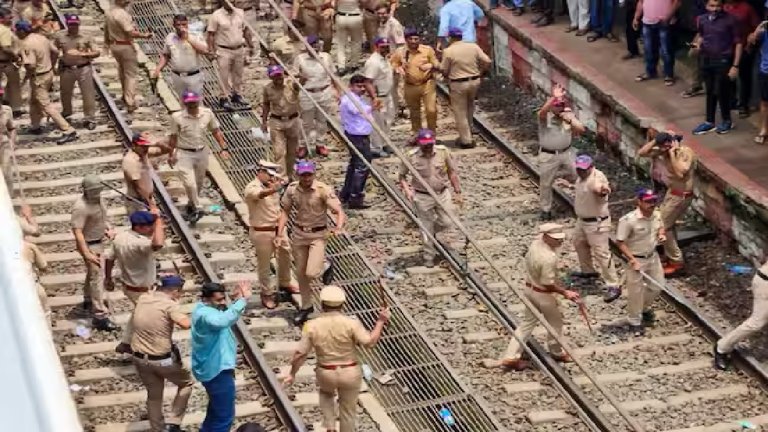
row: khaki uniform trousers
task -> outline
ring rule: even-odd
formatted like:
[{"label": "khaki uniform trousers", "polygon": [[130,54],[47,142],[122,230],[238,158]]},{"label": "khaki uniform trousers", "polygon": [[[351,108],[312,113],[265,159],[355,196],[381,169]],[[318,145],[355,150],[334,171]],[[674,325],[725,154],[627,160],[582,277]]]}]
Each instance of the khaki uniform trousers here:
[{"label": "khaki uniform trousers", "polygon": [[306,233],[299,231],[294,231],[291,246],[294,261],[296,269],[301,298],[301,309],[307,309],[312,306],[312,295],[311,282],[321,276],[323,272],[325,260],[325,251],[327,231],[322,231],[315,233]]},{"label": "khaki uniform trousers", "polygon": [[[395,118],[395,112],[394,100],[391,94],[383,96],[378,96],[382,103],[382,109],[373,111],[373,117],[379,127],[385,134],[388,138],[390,136],[391,128]],[[371,152],[381,152],[386,144],[385,140],[380,136],[378,132],[374,130],[371,134]]]},{"label": "khaki uniform trousers", "polygon": [[19,68],[15,66],[12,62],[8,61],[6,62],[0,62],[0,80],[4,75],[6,79],[5,90],[5,99],[11,107],[13,111],[19,111],[22,107],[22,96],[21,81],[19,72]]},{"label": "khaki uniform trousers", "polygon": [[660,210],[666,233],[666,240],[664,244],[664,251],[666,256],[670,261],[679,262],[683,262],[683,255],[678,244],[676,234],[676,222],[681,219],[693,201],[693,196],[684,197],[673,195],[668,190],[660,206]]},{"label": "khaki uniform trousers", "polygon": [[[453,207],[450,190],[447,188],[438,194],[438,201],[432,198],[429,194],[417,192],[414,193],[414,202],[416,213],[419,219],[424,225],[427,231],[434,236],[438,233],[448,228],[452,225],[447,213],[437,203],[437,201],[450,211],[452,211]],[[428,260],[434,258],[437,253],[434,245],[427,235],[427,233],[422,233],[424,244],[424,258]]]},{"label": "khaki uniform trousers", "polygon": [[574,246],[579,260],[581,271],[591,273],[596,272],[595,267],[595,262],[599,268],[600,273],[604,281],[607,286],[619,286],[619,282],[616,270],[613,264],[611,252],[609,248],[609,244],[611,227],[611,219],[610,217],[600,222],[585,222],[577,218],[573,240]]},{"label": "khaki uniform trousers", "polygon": [[423,104],[426,115],[427,127],[435,132],[437,128],[437,106],[435,80],[430,80],[422,85],[416,85],[404,84],[404,98],[409,110],[412,132],[416,133],[422,126],[421,108]]},{"label": "khaki uniform trousers", "polygon": [[0,169],[2,172],[8,193],[11,198],[13,195],[13,177],[12,154],[12,150],[9,142],[5,144],[0,144]]},{"label": "khaki uniform trousers", "polygon": [[288,178],[292,178],[296,159],[296,153],[299,143],[300,126],[298,117],[287,120],[282,120],[274,118],[269,119],[268,124],[275,162],[280,166],[279,170],[280,174],[287,176]]},{"label": "khaki uniform trousers", "polygon": [[451,82],[449,87],[450,89],[450,101],[451,107],[455,120],[460,142],[469,145],[473,142],[471,129],[474,113],[476,96],[482,80],[478,79],[461,82]]},{"label": "khaki uniform trousers", "polygon": [[317,35],[323,42],[323,52],[331,52],[333,35],[332,21],[322,17],[319,12],[311,11],[302,8],[299,14],[300,20],[305,24],[303,31],[304,35]]},{"label": "khaki uniform trousers", "polygon": [[[366,41],[372,44],[374,39],[378,36],[378,28],[379,24],[377,15],[366,8],[363,12],[363,22]],[[394,40],[389,42],[394,44]]]},{"label": "khaki uniform trousers", "polygon": [[[100,267],[89,261],[85,260],[86,270],[86,275],[84,283],[84,298],[92,301],[92,311],[94,318],[104,318],[108,316],[108,309],[105,300],[105,291],[100,279],[101,271]],[[104,250],[103,244],[99,243],[98,244],[88,245],[88,249],[95,255],[99,255],[103,254]]]},{"label": "khaki uniform trousers", "polygon": [[210,150],[207,146],[199,151],[191,151],[179,148],[177,149],[178,155],[178,168],[181,175],[181,180],[186,192],[189,204],[199,208],[200,204],[199,195],[199,191],[203,188],[209,161]]},{"label": "khaki uniform trousers", "polygon": [[280,241],[279,246],[275,247],[274,242],[276,234],[274,231],[258,231],[251,229],[248,233],[256,254],[256,266],[262,295],[270,295],[275,294],[276,290],[270,282],[271,271],[270,266],[271,257],[276,254],[277,268],[278,286],[291,286],[291,249],[290,242],[285,234]]},{"label": "khaki uniform trousers", "polygon": [[575,181],[577,175],[575,170],[574,163],[575,156],[573,150],[570,148],[558,154],[552,154],[542,151],[539,152],[540,172],[540,210],[547,212],[551,210],[553,198],[553,184],[556,178],[562,175],[570,181]]},{"label": "khaki uniform trousers", "polygon": [[62,115],[66,117],[73,113],[72,104],[72,100],[75,82],[79,86],[83,103],[83,111],[85,119],[93,119],[96,114],[96,93],[93,78],[92,66],[88,65],[80,67],[74,66],[62,66],[60,74],[60,91],[62,107]]},{"label": "khaki uniform trousers", "polygon": [[233,49],[218,47],[217,51],[218,55],[217,59],[218,71],[224,95],[241,94],[246,55],[245,48]]},{"label": "khaki uniform trousers", "polygon": [[204,74],[202,70],[198,73],[191,76],[184,76],[171,72],[172,82],[174,90],[180,99],[184,91],[192,91],[202,96],[204,91]]},{"label": "khaki uniform trousers", "polygon": [[[317,108],[313,102],[302,92],[300,96],[301,120],[307,137],[302,136],[302,142],[306,137],[306,142],[303,142],[302,145],[310,147],[318,144],[318,141],[322,141],[328,130],[327,121],[321,110]],[[331,116],[335,116],[336,105],[333,95],[333,91],[330,86],[321,92],[317,92],[311,93],[321,108]]]},{"label": "khaki uniform trousers", "polygon": [[36,287],[38,298],[41,306],[44,313],[45,318],[49,326],[53,325],[52,324],[51,317],[52,316],[51,311],[48,300],[47,294],[43,285],[37,282]]},{"label": "khaki uniform trousers", "polygon": [[316,367],[316,375],[319,397],[319,404],[323,417],[323,427],[327,429],[336,429],[336,413],[334,397],[338,392],[339,410],[339,432],[356,432],[357,404],[362,383],[362,373],[359,365],[331,370]]},{"label": "khaki uniform trousers", "polygon": [[178,387],[176,395],[171,405],[171,414],[168,419],[169,424],[181,425],[193,388],[194,382],[189,371],[175,357],[158,361],[133,358],[133,362],[140,378],[147,390],[147,411],[151,432],[164,432],[166,423],[163,412],[163,397],[166,379]]},{"label": "khaki uniform trousers", "polygon": [[[530,287],[526,287],[525,294],[526,296],[554,329],[561,338],[564,321],[561,312],[556,294],[536,292]],[[529,338],[539,323],[535,316],[526,308],[522,323],[515,331],[516,337],[512,338],[504,355],[503,359],[516,360],[520,358],[523,352],[524,348],[517,338],[520,338],[524,343]],[[548,341],[549,352],[553,355],[562,355],[563,351],[561,345],[549,334]]]},{"label": "khaki uniform trousers", "polygon": [[55,105],[51,102],[49,93],[53,80],[53,70],[44,74],[33,76],[30,81],[31,91],[31,95],[29,99],[30,115],[30,122],[32,127],[39,127],[44,117],[44,114],[51,118],[60,130],[69,132],[73,129],[63,117]]},{"label": "khaki uniform trousers", "polygon": [[[127,322],[121,341],[123,343],[130,345],[132,337],[133,331],[133,326],[132,322],[133,314],[131,316]],[[129,290],[124,288],[123,292],[130,301],[135,306],[138,300],[145,292],[137,292]]]},{"label": "khaki uniform trousers", "polygon": [[[651,310],[651,306],[659,295],[662,290],[656,284],[646,281],[644,277],[637,271],[633,270],[628,264],[625,271],[627,294],[627,302],[628,324],[635,326],[642,324],[642,312]],[[650,258],[636,258],[641,265],[641,270],[647,274],[660,285],[665,284],[664,274],[660,259],[657,253],[654,252]]]},{"label": "khaki uniform trousers", "polygon": [[111,49],[111,53],[117,62],[118,70],[118,76],[121,84],[123,96],[123,100],[127,107],[136,108],[136,98],[138,70],[138,62],[137,53],[133,45],[112,44]]},{"label": "khaki uniform trousers", "polygon": [[336,45],[337,63],[338,67],[343,68],[347,66],[347,50],[350,50],[349,65],[353,67],[359,66],[361,57],[364,34],[363,20],[362,15],[350,16],[337,14],[335,22],[336,26],[335,28],[334,41]]},{"label": "khaki uniform trousers", "polygon": [[717,342],[717,350],[721,353],[730,353],[738,343],[760,331],[768,322],[768,282],[756,274],[752,280],[753,302],[753,308],[750,317]]}]

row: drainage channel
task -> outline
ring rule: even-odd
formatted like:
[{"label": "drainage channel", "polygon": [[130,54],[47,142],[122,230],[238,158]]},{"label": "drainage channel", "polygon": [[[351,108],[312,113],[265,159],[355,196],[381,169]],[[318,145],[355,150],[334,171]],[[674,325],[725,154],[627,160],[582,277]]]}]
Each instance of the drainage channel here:
[{"label": "drainage channel", "polygon": [[[381,280],[380,276],[348,235],[342,234],[330,238],[326,254],[335,264],[335,283],[346,290],[348,297],[347,313],[357,317],[368,327],[372,327],[383,299],[389,304],[392,311],[392,319],[380,343],[373,349],[360,349],[360,357],[375,371],[387,372],[399,385],[382,384],[374,379],[368,383],[369,389],[381,403],[399,429],[405,431],[491,431],[502,430],[500,424],[488,410],[483,400],[472,394],[447,365],[446,361],[418,328]],[[251,129],[260,126],[260,119],[250,108],[229,112],[216,108],[220,87],[215,68],[206,60],[203,70],[205,74],[205,104],[213,109],[228,143],[230,158],[220,163],[241,194],[245,187],[256,176],[252,166],[260,159],[271,159],[271,149],[253,138]],[[155,55],[161,50],[163,41],[162,35],[172,32],[172,16],[180,11],[172,1],[152,0],[139,0],[131,3],[131,12],[140,30],[154,32],[157,36],[151,40],[142,40],[139,44],[145,53]],[[444,423],[438,413],[443,408],[449,408],[458,423],[452,426]],[[210,145],[216,150],[217,145],[209,135]],[[321,286],[315,286],[316,293]]]}]

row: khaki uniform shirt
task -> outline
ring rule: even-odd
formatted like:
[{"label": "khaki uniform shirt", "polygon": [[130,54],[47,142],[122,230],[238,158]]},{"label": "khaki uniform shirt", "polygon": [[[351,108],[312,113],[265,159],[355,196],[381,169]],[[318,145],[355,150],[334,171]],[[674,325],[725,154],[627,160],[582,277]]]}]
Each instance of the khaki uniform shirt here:
[{"label": "khaki uniform shirt", "polygon": [[548,245],[544,241],[539,235],[532,243],[525,257],[525,265],[528,276],[528,280],[533,286],[542,287],[546,285],[554,285],[558,278],[558,272],[557,265],[558,257],[556,252]]},{"label": "khaki uniform shirt", "polygon": [[331,70],[335,72],[335,65],[329,54],[324,52],[319,53],[322,64],[304,51],[296,56],[293,66],[299,76],[304,76],[307,80],[303,86],[309,90],[318,90],[330,86],[332,82],[330,77],[323,68],[323,64]]},{"label": "khaki uniform shirt", "polygon": [[178,148],[189,150],[198,150],[206,147],[207,143],[207,132],[211,132],[220,128],[218,121],[213,113],[209,108],[199,107],[197,116],[193,116],[184,110],[173,113],[171,117],[171,134],[178,136]]},{"label": "khaki uniform shirt", "polygon": [[134,40],[130,33],[135,30],[135,27],[132,16],[123,8],[115,5],[113,5],[107,13],[105,18],[106,22],[105,33],[108,40],[112,43],[119,41],[122,42]]},{"label": "khaki uniform shirt", "polygon": [[441,69],[449,80],[480,76],[485,67],[491,63],[491,60],[476,43],[459,41],[450,44],[444,51]]},{"label": "khaki uniform shirt", "polygon": [[281,116],[287,116],[295,114],[299,112],[299,88],[292,82],[285,81],[282,87],[277,87],[272,81],[263,88],[263,103],[269,103],[270,109],[270,114]]},{"label": "khaki uniform shirt", "polygon": [[80,33],[76,36],[69,35],[66,30],[64,30],[58,34],[55,40],[55,44],[60,50],[62,54],[61,63],[67,66],[78,66],[87,64],[91,62],[91,60],[82,56],[68,54],[70,50],[87,51],[95,50],[94,49],[93,39]]},{"label": "khaki uniform shirt", "polygon": [[366,61],[363,68],[362,75],[373,81],[373,83],[379,96],[384,96],[389,95],[392,89],[394,80],[393,70],[391,65],[387,59],[377,52],[374,52]]},{"label": "khaki uniform shirt", "polygon": [[0,46],[3,50],[0,53],[0,61],[6,62],[15,60],[15,56],[12,55],[5,51],[11,51],[17,55],[21,52],[20,41],[16,35],[12,32],[10,28],[4,25],[0,24]]},{"label": "khaki uniform shirt", "polygon": [[173,331],[175,322],[188,316],[181,311],[180,305],[167,294],[158,290],[139,297],[132,317],[133,331],[131,346],[134,351],[149,355],[160,356],[171,352]]},{"label": "khaki uniform shirt", "polygon": [[221,47],[236,48],[245,44],[244,32],[245,28],[245,19],[243,9],[234,8],[231,14],[224,9],[220,8],[213,12],[209,19],[207,30],[209,32],[215,32],[214,40],[216,45]]},{"label": "khaki uniform shirt", "polygon": [[105,254],[106,260],[117,260],[117,265],[121,272],[121,278],[124,284],[135,287],[149,287],[153,286],[156,280],[156,263],[152,246],[151,239],[132,230],[122,231],[117,233],[113,241],[107,249]]},{"label": "khaki uniform shirt", "polygon": [[362,9],[360,3],[362,2],[359,0],[338,0],[336,6],[336,11],[344,13],[362,13]]},{"label": "khaki uniform shirt", "polygon": [[[171,70],[175,72],[192,72],[200,69],[199,53],[195,49],[187,40],[181,39],[174,31],[166,36],[164,46],[162,53],[168,58],[168,63]],[[202,40],[196,39],[195,41],[201,44],[206,45]],[[195,38],[189,34],[188,38]]]},{"label": "khaki uniform shirt", "polygon": [[564,150],[571,146],[572,136],[571,126],[570,125],[555,118],[554,113],[547,113],[547,121],[543,124],[539,121],[539,143],[541,148],[555,151]]},{"label": "khaki uniform shirt", "polygon": [[302,337],[299,343],[298,352],[308,354],[314,347],[317,357],[317,364],[322,365],[339,365],[352,363],[357,361],[356,354],[356,345],[364,345],[370,342],[371,336],[359,320],[347,316],[340,312],[324,312],[318,317],[306,323],[302,332]]},{"label": "khaki uniform shirt", "polygon": [[15,129],[12,112],[12,108],[4,104],[0,109],[0,149],[2,149],[8,145],[10,141],[10,132]]},{"label": "khaki uniform shirt", "polygon": [[432,71],[425,72],[420,69],[420,66],[430,63],[436,68],[440,65],[437,59],[434,49],[426,45],[419,45],[418,49],[414,52],[410,51],[407,46],[399,48],[395,51],[391,59],[392,65],[396,68],[403,67],[405,74],[404,80],[406,84],[413,85],[420,85],[432,79]]},{"label": "khaki uniform shirt", "polygon": [[138,180],[144,190],[153,190],[153,186],[150,174],[150,164],[148,158],[145,162],[136,152],[130,151],[124,156],[122,163],[122,167],[127,190],[127,195],[136,198],[142,198],[137,189],[132,183]]},{"label": "khaki uniform shirt", "polygon": [[608,201],[608,195],[602,196],[597,193],[603,186],[610,186],[607,177],[600,170],[593,168],[591,173],[587,178],[583,180],[579,177],[575,185],[575,205],[574,207],[576,215],[581,218],[588,218],[609,216]]},{"label": "khaki uniform shirt", "polygon": [[[419,148],[412,149],[408,153],[409,160],[416,170],[428,183],[430,187],[439,193],[446,189],[450,184],[449,170],[454,171],[456,169],[451,157],[450,150],[446,147],[442,145],[435,145],[432,156],[425,157]],[[417,191],[426,192],[426,186],[421,183],[418,179],[414,178],[414,189]],[[406,179],[409,172],[407,166],[403,163],[400,168],[399,179]]]},{"label": "khaki uniform shirt", "polygon": [[50,37],[53,33],[50,26],[54,19],[53,14],[48,4],[44,3],[38,8],[31,4],[21,12],[21,18],[31,23],[33,28],[42,34]]},{"label": "khaki uniform shirt", "polygon": [[39,75],[51,71],[53,66],[52,61],[52,55],[57,54],[59,50],[52,41],[41,35],[36,33],[31,33],[21,41],[22,55],[24,65],[34,67],[35,74]]},{"label": "khaki uniform shirt", "polygon": [[390,44],[393,44],[397,46],[405,44],[404,29],[401,23],[395,17],[391,17],[383,24],[379,24],[377,31],[377,36],[389,39]]},{"label": "khaki uniform shirt", "polygon": [[74,203],[71,215],[71,228],[82,229],[85,241],[92,241],[100,240],[104,237],[107,227],[106,221],[107,219],[107,212],[103,197],[99,203],[88,203],[82,195]]},{"label": "khaki uniform shirt", "polygon": [[340,207],[340,203],[332,187],[319,181],[315,180],[309,189],[305,189],[300,186],[298,181],[292,182],[287,188],[281,200],[281,207],[288,213],[295,206],[297,210],[295,220],[295,224],[301,227],[307,228],[327,226],[327,217],[326,213],[329,208],[334,202]]},{"label": "khaki uniform shirt", "polygon": [[659,232],[663,228],[663,224],[660,212],[656,209],[651,216],[647,218],[643,216],[639,209],[635,209],[621,218],[618,224],[616,236],[616,240],[624,242],[627,246],[632,254],[643,256],[649,256],[653,254],[657,245]]},{"label": "khaki uniform shirt", "polygon": [[244,191],[245,200],[248,208],[249,220],[249,226],[254,227],[276,227],[281,213],[280,206],[280,200],[278,192],[262,198],[258,195],[266,188],[258,178],[247,185]]},{"label": "khaki uniform shirt", "polygon": [[690,167],[686,174],[682,177],[677,177],[673,175],[672,171],[667,164],[667,158],[662,159],[667,167],[668,177],[667,176],[668,188],[688,192],[693,190],[693,176],[696,159],[696,156],[692,149],[686,146],[680,146],[675,150],[678,158],[683,161],[687,161],[690,163]]}]

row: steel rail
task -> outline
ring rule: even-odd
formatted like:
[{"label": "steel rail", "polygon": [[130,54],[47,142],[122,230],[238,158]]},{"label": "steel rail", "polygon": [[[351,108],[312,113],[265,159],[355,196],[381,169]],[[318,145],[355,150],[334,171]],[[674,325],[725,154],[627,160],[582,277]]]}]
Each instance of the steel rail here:
[{"label": "steel rail", "polygon": [[[263,387],[274,402],[275,410],[284,426],[292,432],[302,432],[307,430],[306,425],[296,410],[254,339],[250,334],[247,326],[241,317],[234,327],[234,333],[244,348],[243,354],[251,367],[256,370]],[[160,197],[160,203],[173,227],[174,231],[178,234],[186,252],[191,256],[198,271],[207,281],[217,283],[221,282],[212,266],[183,217],[175,205],[162,180],[154,169],[149,170],[156,194]],[[94,72],[93,78],[97,93],[107,107],[108,114],[116,124],[118,133],[122,136],[124,147],[129,148],[133,134],[131,128],[118,108],[99,75]],[[63,29],[67,28],[64,15],[53,0],[48,0],[50,7]]]},{"label": "steel rail", "polygon": [[[668,284],[660,284],[644,272],[641,272],[642,278],[661,289],[662,297],[669,303],[690,322],[705,331],[705,337],[713,342],[725,336],[720,329],[718,325],[708,318],[680,292]],[[479,128],[480,134],[484,139],[495,146],[514,159],[532,176],[538,180],[541,176],[538,170],[524,154],[509,144],[505,139],[495,132],[488,122],[475,115],[473,119],[475,125]],[[753,356],[743,349],[737,347],[734,351],[736,362],[748,373],[759,380],[764,390],[768,391],[768,370]],[[560,188],[555,186],[554,190],[557,197],[570,208],[574,207],[574,200]],[[611,237],[610,242],[612,252],[626,264],[627,259],[619,250],[615,240]],[[448,96],[449,92],[448,88],[442,84],[437,86],[442,96]]]}]

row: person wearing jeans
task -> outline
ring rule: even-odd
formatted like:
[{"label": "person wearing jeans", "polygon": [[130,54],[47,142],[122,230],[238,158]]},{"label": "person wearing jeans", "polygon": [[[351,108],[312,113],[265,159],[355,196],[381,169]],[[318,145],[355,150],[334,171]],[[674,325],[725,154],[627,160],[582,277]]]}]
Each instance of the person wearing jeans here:
[{"label": "person wearing jeans", "polygon": [[211,282],[204,283],[202,287],[201,301],[196,304],[192,314],[191,345],[191,362],[193,375],[203,384],[209,398],[205,417],[199,432],[229,432],[235,417],[235,392],[234,371],[237,360],[237,344],[231,328],[240,318],[252,293],[249,282],[241,280],[232,294],[232,303],[228,305],[223,285]]},{"label": "person wearing jeans", "polygon": [[612,31],[614,16],[615,0],[590,0],[590,26],[594,33],[587,38],[587,42],[593,42],[598,39],[604,38],[612,42],[617,42],[618,40]]},{"label": "person wearing jeans", "polygon": [[[339,109],[340,118],[346,136],[367,161],[371,162],[370,136],[374,129],[366,117],[372,116],[373,108],[361,98],[367,90],[368,79],[361,75],[354,75],[350,80],[350,91],[341,97]],[[341,202],[346,204],[348,208],[357,209],[369,208],[364,203],[365,187],[370,170],[356,152],[350,151],[350,158],[347,168],[344,184],[339,195]],[[357,104],[363,109],[364,114],[359,110]]]},{"label": "person wearing jeans", "polygon": [[642,21],[642,31],[644,48],[645,72],[636,77],[637,82],[654,79],[658,76],[657,66],[660,56],[663,63],[663,70],[665,85],[670,86],[674,84],[674,56],[672,50],[672,26],[676,11],[680,4],[679,0],[638,0],[632,25],[635,30],[639,30]]},{"label": "person wearing jeans", "polygon": [[[705,85],[706,97],[706,120],[693,129],[693,134],[699,135],[714,131],[720,134],[728,133],[733,127],[731,116],[732,80],[737,79],[742,52],[742,36],[739,29],[736,17],[723,11],[722,0],[709,0],[707,4],[707,14],[700,16],[697,22],[697,33],[691,48],[694,52],[698,50],[701,61],[702,77]],[[715,127],[715,115],[718,104],[721,112],[722,122]]]}]

